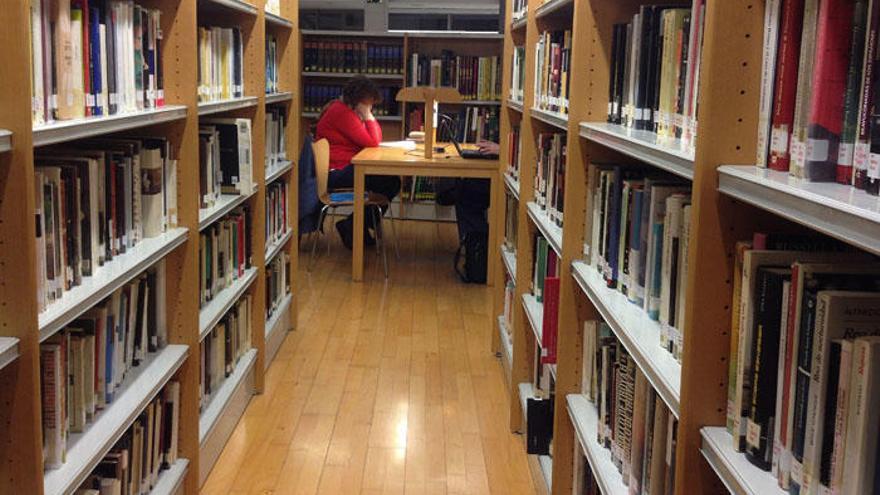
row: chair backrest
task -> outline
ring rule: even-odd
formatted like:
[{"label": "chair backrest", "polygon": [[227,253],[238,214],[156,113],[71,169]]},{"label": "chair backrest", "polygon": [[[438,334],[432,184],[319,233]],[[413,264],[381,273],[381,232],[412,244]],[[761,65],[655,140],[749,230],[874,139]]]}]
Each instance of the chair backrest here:
[{"label": "chair backrest", "polygon": [[325,138],[312,143],[315,166],[315,171],[317,182],[318,196],[323,202],[327,196],[330,156],[329,141]]}]

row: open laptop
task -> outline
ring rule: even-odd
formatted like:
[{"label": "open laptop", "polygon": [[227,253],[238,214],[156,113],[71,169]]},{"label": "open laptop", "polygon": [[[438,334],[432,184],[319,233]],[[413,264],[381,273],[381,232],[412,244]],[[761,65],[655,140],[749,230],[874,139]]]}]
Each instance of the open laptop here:
[{"label": "open laptop", "polygon": [[453,119],[446,115],[440,114],[441,117],[447,125],[447,133],[450,139],[460,156],[465,159],[478,159],[495,160],[499,159],[499,155],[496,153],[484,153],[476,149],[462,149],[461,145],[458,141],[452,126],[453,126]]}]

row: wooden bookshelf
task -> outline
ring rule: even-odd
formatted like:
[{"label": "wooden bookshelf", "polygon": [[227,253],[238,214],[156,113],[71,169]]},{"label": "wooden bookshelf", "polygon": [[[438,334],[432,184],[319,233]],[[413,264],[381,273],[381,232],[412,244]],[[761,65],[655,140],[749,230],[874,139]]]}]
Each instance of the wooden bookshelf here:
[{"label": "wooden bookshelf", "polygon": [[[268,363],[266,339],[272,334],[272,356],[296,320],[296,301],[291,292],[268,322],[265,313],[265,261],[283,251],[290,255],[291,275],[296,275],[297,197],[294,159],[299,151],[300,61],[297,0],[281,0],[281,15],[265,14],[263,0],[151,0],[145,3],[162,11],[165,106],[155,110],[31,125],[30,50],[6,50],[0,56],[2,66],[23,67],[0,78],[0,167],[5,172],[0,175],[0,423],[15,426],[0,429],[0,462],[4,467],[0,482],[0,493],[54,494],[72,492],[167,381],[175,380],[181,383],[179,460],[162,474],[153,494],[197,493],[253,392],[261,392]],[[34,154],[37,147],[122,132],[167,137],[177,160],[178,227],[162,235],[145,240],[75,288],[43,312],[38,312],[34,205]],[[70,440],[67,461],[60,469],[43,470],[41,426],[39,343],[151,266],[165,271],[166,321],[169,344],[129,376],[114,402],[85,431]],[[204,115],[252,118],[253,166],[255,193],[234,198],[209,212],[199,210],[198,119]],[[199,232],[238,204],[247,204],[251,212],[252,269],[220,297],[199,312]],[[252,350],[239,361],[233,381],[228,381],[228,398],[209,405],[207,414],[199,414],[199,343],[203,333],[245,292],[253,295]],[[244,37],[244,98],[199,104],[197,93],[197,25],[240,26]],[[266,184],[275,180],[288,182],[289,234],[267,247],[264,230]],[[268,171],[262,151],[265,147],[265,110],[268,105],[284,107],[287,117],[287,161]],[[30,43],[30,14],[28,2],[17,2],[0,11],[0,41],[6,46],[28,47]],[[279,92],[265,95],[265,41],[268,32],[277,37]],[[203,452],[203,443],[210,443],[210,451]],[[223,428],[201,426],[222,424]]]}]

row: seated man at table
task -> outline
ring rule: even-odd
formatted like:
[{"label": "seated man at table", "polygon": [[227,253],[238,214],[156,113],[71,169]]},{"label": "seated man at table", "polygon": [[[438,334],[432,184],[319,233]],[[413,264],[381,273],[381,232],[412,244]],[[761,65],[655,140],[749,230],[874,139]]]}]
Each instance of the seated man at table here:
[{"label": "seated man at table", "polygon": [[[330,170],[328,180],[328,189],[352,188],[354,184],[354,167],[351,163],[352,158],[365,147],[378,147],[382,140],[382,131],[372,112],[373,106],[381,102],[381,96],[375,84],[370,80],[362,76],[357,76],[348,81],[340,98],[329,103],[324,109],[317,124],[316,139],[327,139],[330,146]],[[395,176],[365,176],[365,190],[380,194],[391,200],[400,192],[400,178]],[[351,250],[352,244],[353,217],[351,215],[336,223],[336,228],[345,246]],[[364,225],[365,231],[364,239],[366,244],[371,245],[376,241],[367,228],[370,222],[366,221]],[[364,218],[371,218],[368,211]]]}]

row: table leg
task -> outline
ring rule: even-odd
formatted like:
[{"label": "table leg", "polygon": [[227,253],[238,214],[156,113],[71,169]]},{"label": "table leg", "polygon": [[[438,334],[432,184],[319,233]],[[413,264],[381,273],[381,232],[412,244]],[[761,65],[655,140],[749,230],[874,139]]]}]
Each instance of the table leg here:
[{"label": "table leg", "polygon": [[363,167],[355,166],[354,191],[353,218],[353,236],[352,277],[353,281],[358,282],[363,280],[364,229],[364,214],[365,176]]},{"label": "table leg", "polygon": [[493,286],[495,281],[494,276],[496,265],[500,262],[498,254],[499,242],[498,240],[499,224],[504,220],[498,216],[500,212],[500,199],[502,195],[501,184],[498,172],[491,174],[490,181],[490,201],[489,210],[487,216],[489,224],[488,252],[487,261],[487,286]]}]

